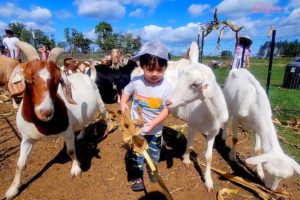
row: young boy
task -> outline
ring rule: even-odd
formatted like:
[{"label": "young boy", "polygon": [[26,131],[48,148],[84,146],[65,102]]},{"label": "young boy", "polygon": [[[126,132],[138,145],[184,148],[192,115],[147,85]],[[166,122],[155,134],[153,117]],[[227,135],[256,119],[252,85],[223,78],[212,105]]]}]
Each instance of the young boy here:
[{"label": "young boy", "polygon": [[[149,147],[148,152],[153,162],[157,165],[160,156],[163,124],[162,126],[162,121],[167,118],[169,112],[166,107],[165,103],[171,94],[172,90],[172,86],[163,78],[169,58],[168,51],[164,44],[157,40],[150,41],[143,45],[137,56],[131,59],[139,59],[140,65],[143,70],[144,74],[140,76],[135,77],[125,88],[121,98],[121,110],[123,111],[128,108],[127,102],[132,95],[133,97],[131,113],[133,120],[138,120],[138,115],[137,108],[141,106],[144,123],[142,130],[142,136],[147,140]],[[133,191],[137,191],[144,190],[143,176],[144,158],[143,156],[137,153],[133,152],[130,159],[132,164],[131,168],[133,171],[133,176],[131,182],[131,187]],[[151,183],[157,181],[154,175],[150,173],[149,165],[147,169]]]}]

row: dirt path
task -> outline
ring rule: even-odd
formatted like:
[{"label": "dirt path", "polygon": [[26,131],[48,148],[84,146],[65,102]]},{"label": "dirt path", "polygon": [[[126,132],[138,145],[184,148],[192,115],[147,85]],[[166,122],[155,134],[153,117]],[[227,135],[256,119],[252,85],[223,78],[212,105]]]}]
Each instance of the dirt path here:
[{"label": "dirt path", "polygon": [[[144,176],[147,193],[143,192],[132,192],[127,177],[125,158],[126,149],[123,147],[122,134],[119,128],[113,132],[104,136],[105,124],[97,124],[96,129],[98,133],[94,134],[91,128],[85,139],[76,142],[77,154],[82,166],[83,172],[80,177],[72,178],[70,175],[71,163],[66,153],[62,138],[57,139],[51,138],[36,142],[33,148],[26,167],[22,181],[23,184],[16,199],[48,199],[64,199],[68,200],[79,199],[95,200],[104,199],[118,200],[123,199],[165,199],[158,185],[150,182],[147,176]],[[162,152],[162,158],[158,166],[160,173],[175,200],[200,199],[206,200],[216,199],[217,191],[222,188],[237,189],[239,193],[227,197],[224,199],[256,199],[253,194],[212,172],[213,179],[215,186],[215,190],[211,192],[207,191],[203,183],[203,176],[204,168],[196,164],[188,167],[183,164],[180,158],[185,148],[186,141],[185,137],[177,132],[167,128],[164,134],[169,147]],[[20,142],[18,133],[16,131],[14,115],[4,118],[4,113],[11,112],[11,104],[0,104],[0,197],[3,197],[6,191],[10,185],[14,176],[17,159],[19,155],[19,146]],[[228,161],[228,156],[229,148],[217,141],[213,153],[213,167],[230,172],[234,173],[245,178],[249,178],[254,181],[258,181],[253,175],[254,171],[243,166],[243,160],[248,156],[253,155],[254,147],[250,138],[243,135],[241,140],[245,139],[243,143],[238,146],[239,157],[242,161],[237,164]],[[300,199],[299,184],[300,180],[299,176],[295,176],[280,183],[279,190],[288,190],[294,199]],[[198,159],[204,162],[204,156],[206,145],[204,137],[199,134],[195,139],[195,150]],[[182,122],[170,116],[166,122],[167,125],[182,124]],[[107,109],[116,111],[116,105],[109,105]],[[116,121],[120,121],[118,117]]]}]

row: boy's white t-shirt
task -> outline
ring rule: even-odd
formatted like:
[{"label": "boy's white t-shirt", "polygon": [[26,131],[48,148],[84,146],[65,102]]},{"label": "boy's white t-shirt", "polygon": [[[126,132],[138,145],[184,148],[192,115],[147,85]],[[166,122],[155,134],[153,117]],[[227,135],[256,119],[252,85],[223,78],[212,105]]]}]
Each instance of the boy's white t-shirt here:
[{"label": "boy's white t-shirt", "polygon": [[[131,82],[124,88],[124,92],[129,96],[133,95],[131,115],[134,120],[138,120],[138,113],[137,108],[140,106],[142,109],[144,124],[151,121],[158,116],[158,115],[166,106],[166,100],[171,96],[172,92],[172,85],[166,80],[164,78],[155,84],[149,84],[144,78],[144,74],[133,78]],[[162,131],[164,125],[159,124],[149,133],[146,135],[153,135],[157,133]]]},{"label": "boy's white t-shirt", "polygon": [[17,51],[16,42],[20,40],[16,37],[5,37],[2,42],[3,42],[3,46],[4,44],[8,49],[10,52],[10,57],[12,58],[16,58],[17,56]]}]

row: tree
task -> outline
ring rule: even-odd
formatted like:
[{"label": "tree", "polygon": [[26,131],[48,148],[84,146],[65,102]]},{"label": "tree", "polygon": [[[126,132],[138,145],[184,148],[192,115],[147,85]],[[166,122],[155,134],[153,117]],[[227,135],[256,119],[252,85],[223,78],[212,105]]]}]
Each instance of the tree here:
[{"label": "tree", "polygon": [[112,27],[109,23],[105,22],[100,22],[95,28],[95,32],[97,35],[96,43],[98,44],[102,51],[103,50],[110,50],[116,47],[117,41],[117,35],[112,35],[113,31]]},{"label": "tree", "polygon": [[[277,54],[283,56],[294,57],[299,55],[300,53],[300,42],[299,44],[298,40],[290,41],[284,40],[286,41],[280,41],[275,43],[275,50],[276,50],[274,54]],[[259,57],[268,57],[269,55],[270,41],[266,42],[262,45],[260,47],[258,54]]]},{"label": "tree", "polygon": [[121,39],[117,40],[120,42],[120,47],[123,53],[130,54],[134,54],[141,46],[141,41],[140,37],[133,38],[132,34],[126,34],[124,35],[120,35],[119,38]]},{"label": "tree", "polygon": [[21,32],[24,30],[26,30],[26,25],[22,23],[17,22],[15,23],[9,23],[9,25],[8,25],[14,32],[14,36],[15,36],[21,39]]},{"label": "tree", "polygon": [[267,58],[268,54],[269,50],[268,52],[270,46],[270,42],[265,42],[264,44],[260,46],[257,56],[261,58]]},{"label": "tree", "polygon": [[67,47],[67,43],[65,42],[60,42],[56,45],[59,47],[65,49]]},{"label": "tree", "polygon": [[86,52],[90,51],[90,47],[88,46],[93,42],[89,39],[83,37],[85,36],[81,33],[78,33],[74,35],[71,39],[73,44],[74,44],[74,48],[77,50],[81,49],[82,54],[83,53],[88,53]]},{"label": "tree", "polygon": [[51,49],[52,48],[55,46],[55,42],[53,38],[51,39],[42,31],[39,29],[38,29],[34,31],[35,39],[36,46],[38,44],[43,44],[47,46],[47,47]]},{"label": "tree", "polygon": [[72,43],[70,33],[70,29],[69,28],[65,28],[64,31],[64,36],[66,40],[66,42],[68,45],[71,51],[72,49]]},{"label": "tree", "polygon": [[32,36],[31,32],[25,29],[24,28],[21,32],[20,39],[19,37],[20,40],[31,44],[33,41],[32,40]]},{"label": "tree", "polygon": [[227,58],[231,58],[229,59],[233,58],[232,52],[229,50],[225,50],[221,52],[221,57]]}]

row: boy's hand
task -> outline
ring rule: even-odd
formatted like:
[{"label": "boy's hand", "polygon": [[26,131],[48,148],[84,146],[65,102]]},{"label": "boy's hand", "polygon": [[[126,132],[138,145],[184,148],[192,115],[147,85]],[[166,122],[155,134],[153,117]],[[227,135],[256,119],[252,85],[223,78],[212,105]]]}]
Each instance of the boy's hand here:
[{"label": "boy's hand", "polygon": [[128,105],[126,104],[128,103],[121,103],[121,110],[123,114],[125,111],[125,109],[129,109]]},{"label": "boy's hand", "polygon": [[142,132],[147,134],[148,133],[156,126],[151,122],[153,121],[149,122],[145,124],[144,125],[142,129]]}]

